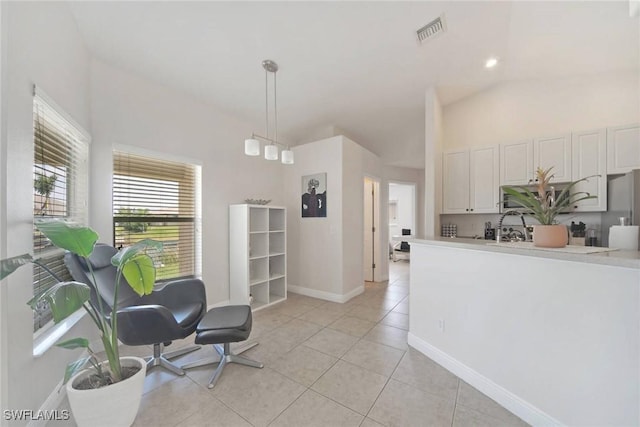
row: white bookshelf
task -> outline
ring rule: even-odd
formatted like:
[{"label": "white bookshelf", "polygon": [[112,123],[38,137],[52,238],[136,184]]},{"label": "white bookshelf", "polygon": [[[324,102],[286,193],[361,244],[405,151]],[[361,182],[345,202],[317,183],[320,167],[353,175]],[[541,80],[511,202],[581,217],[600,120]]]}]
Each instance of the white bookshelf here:
[{"label": "white bookshelf", "polygon": [[253,299],[251,306],[254,311],[285,300],[287,291],[286,262],[286,209],[282,207],[241,204],[229,206],[230,223],[229,240],[230,285],[230,304],[249,304],[251,295]]}]

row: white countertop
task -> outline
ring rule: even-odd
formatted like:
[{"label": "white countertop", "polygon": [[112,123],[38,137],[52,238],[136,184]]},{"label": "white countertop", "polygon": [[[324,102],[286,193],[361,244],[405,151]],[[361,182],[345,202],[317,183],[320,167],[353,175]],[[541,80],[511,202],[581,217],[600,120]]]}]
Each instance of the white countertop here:
[{"label": "white countertop", "polygon": [[497,244],[491,240],[462,238],[435,237],[424,239],[407,239],[413,244],[422,244],[434,246],[453,247],[490,252],[506,253],[518,255],[552,259],[615,266],[636,269],[640,269],[640,251],[629,251],[617,250],[608,252],[590,253],[590,254],[549,251],[515,247],[509,243]]}]

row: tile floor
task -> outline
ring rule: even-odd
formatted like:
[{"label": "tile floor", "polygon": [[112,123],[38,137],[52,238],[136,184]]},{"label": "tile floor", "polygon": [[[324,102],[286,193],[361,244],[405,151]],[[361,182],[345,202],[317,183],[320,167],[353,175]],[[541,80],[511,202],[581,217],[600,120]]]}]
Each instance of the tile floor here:
[{"label": "tile floor", "polygon": [[[250,339],[261,343],[243,354],[266,364],[263,369],[228,364],[215,389],[209,390],[205,387],[213,370],[211,366],[192,369],[183,377],[177,377],[157,368],[148,374],[140,410],[134,426],[363,426],[525,426],[524,422],[478,391],[407,345],[409,277],[408,262],[390,262],[390,281],[382,283],[367,283],[365,292],[347,303],[338,304],[290,293],[287,301],[254,314],[254,324]],[[209,346],[180,359],[184,363],[212,354],[213,350]],[[150,348],[126,347],[122,353],[143,356],[150,353]],[[193,337],[174,344],[169,349],[192,344]],[[69,407],[65,400],[61,407]]]}]

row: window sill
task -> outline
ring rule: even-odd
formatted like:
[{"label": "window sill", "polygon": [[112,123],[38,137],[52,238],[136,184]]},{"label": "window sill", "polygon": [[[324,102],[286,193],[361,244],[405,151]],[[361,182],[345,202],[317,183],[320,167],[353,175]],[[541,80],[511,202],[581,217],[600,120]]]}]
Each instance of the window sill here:
[{"label": "window sill", "polygon": [[40,357],[49,349],[77,323],[83,318],[86,313],[82,308],[68,317],[59,324],[50,326],[44,330],[39,331],[34,334],[33,356],[36,358]]}]

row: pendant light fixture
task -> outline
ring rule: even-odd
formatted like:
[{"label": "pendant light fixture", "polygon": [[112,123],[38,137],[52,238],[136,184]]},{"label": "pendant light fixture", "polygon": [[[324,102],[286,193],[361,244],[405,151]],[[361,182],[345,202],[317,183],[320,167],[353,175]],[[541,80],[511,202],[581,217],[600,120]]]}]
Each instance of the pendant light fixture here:
[{"label": "pendant light fixture", "polygon": [[[277,160],[279,156],[278,146],[282,146],[281,159],[282,164],[294,164],[294,154],[287,145],[278,142],[277,125],[277,89],[276,74],[278,70],[278,64],[271,60],[263,60],[262,65],[265,70],[265,109],[266,137],[252,133],[252,137],[245,140],[245,154],[249,156],[260,156],[260,140],[265,141],[264,157],[268,160]],[[273,74],[274,110],[274,137],[270,139],[269,130],[269,108],[268,81],[270,72]]]}]

